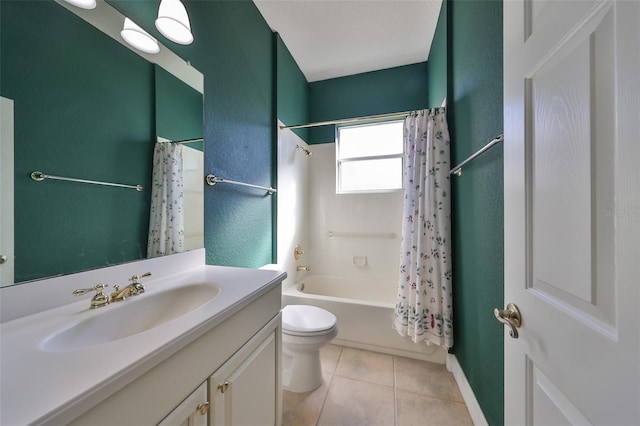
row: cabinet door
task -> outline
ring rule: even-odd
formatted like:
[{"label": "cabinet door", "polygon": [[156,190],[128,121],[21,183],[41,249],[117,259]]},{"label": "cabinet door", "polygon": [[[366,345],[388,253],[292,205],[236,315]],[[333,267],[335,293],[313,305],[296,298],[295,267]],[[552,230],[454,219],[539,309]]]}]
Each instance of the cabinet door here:
[{"label": "cabinet door", "polygon": [[270,332],[267,336],[254,342],[250,341],[211,376],[210,381],[211,401],[212,405],[211,426],[272,425],[279,423],[277,406],[280,402],[279,390],[280,382],[277,376],[279,372],[278,363],[279,350],[278,345],[279,340],[277,335],[279,327]]},{"label": "cabinet door", "polygon": [[207,399],[207,382],[203,383],[180,404],[165,417],[157,426],[207,426],[208,420],[209,403]]}]

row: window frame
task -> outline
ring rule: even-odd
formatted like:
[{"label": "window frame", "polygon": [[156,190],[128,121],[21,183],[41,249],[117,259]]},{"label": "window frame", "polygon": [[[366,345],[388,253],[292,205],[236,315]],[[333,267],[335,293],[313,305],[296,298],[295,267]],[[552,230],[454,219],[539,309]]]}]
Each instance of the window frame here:
[{"label": "window frame", "polygon": [[404,180],[401,174],[401,186],[397,188],[384,189],[380,188],[371,189],[345,190],[342,189],[342,181],[341,164],[351,162],[361,162],[375,160],[393,159],[398,158],[401,160],[400,171],[404,170],[404,139],[402,142],[402,151],[397,154],[391,154],[375,155],[352,157],[340,159],[340,130],[344,128],[364,127],[395,123],[402,123],[404,129],[404,119],[399,119],[395,118],[393,119],[379,120],[372,122],[353,124],[336,125],[335,134],[336,156],[336,195],[349,194],[361,194],[392,193],[404,190]]}]

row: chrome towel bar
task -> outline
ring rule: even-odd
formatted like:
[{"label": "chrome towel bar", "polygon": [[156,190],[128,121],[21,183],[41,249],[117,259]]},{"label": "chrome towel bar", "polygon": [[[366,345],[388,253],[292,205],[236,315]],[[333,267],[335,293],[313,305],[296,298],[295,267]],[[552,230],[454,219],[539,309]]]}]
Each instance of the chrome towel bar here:
[{"label": "chrome towel bar", "polygon": [[504,135],[502,134],[492,140],[465,160],[450,170],[449,174],[455,174],[461,177],[463,165],[464,166],[471,161],[496,144],[504,141]]},{"label": "chrome towel bar", "polygon": [[45,173],[38,171],[33,171],[30,175],[33,180],[38,182],[42,181],[46,179],[58,180],[82,183],[93,184],[118,187],[135,189],[139,192],[143,190],[143,185],[131,185],[115,183],[72,178],[45,174]]},{"label": "chrome towel bar", "polygon": [[204,142],[204,139],[202,138],[195,138],[193,139],[189,139],[173,141],[166,141],[166,142],[174,144],[185,144],[199,142]]},{"label": "chrome towel bar", "polygon": [[271,187],[267,187],[256,185],[246,183],[227,179],[216,176],[212,174],[208,174],[205,179],[206,183],[211,186],[213,186],[218,183],[225,183],[242,186],[254,188],[259,189],[266,191],[268,195],[272,195],[272,194],[277,192],[277,190]]},{"label": "chrome towel bar", "polygon": [[372,238],[379,238],[392,239],[396,238],[396,233],[371,233],[349,232],[343,232],[327,231],[327,237],[349,237]]}]

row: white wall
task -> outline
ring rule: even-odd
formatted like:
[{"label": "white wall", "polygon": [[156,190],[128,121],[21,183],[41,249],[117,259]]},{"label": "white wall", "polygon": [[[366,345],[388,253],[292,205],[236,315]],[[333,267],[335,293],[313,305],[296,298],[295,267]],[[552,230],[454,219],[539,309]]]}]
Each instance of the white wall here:
[{"label": "white wall", "polygon": [[184,213],[185,251],[192,250],[204,247],[204,181],[203,152],[183,145],[183,172],[184,194]]},{"label": "white wall", "polygon": [[[352,277],[363,277],[389,280],[393,283],[397,282],[399,264],[402,208],[402,191],[379,194],[336,194],[335,159],[335,143],[311,145],[313,154],[310,158],[309,197],[309,234],[310,242],[308,263],[314,273]],[[328,232],[396,233],[396,238],[328,237]],[[353,264],[353,256],[367,256],[367,266],[357,266]]]},{"label": "white wall", "polygon": [[10,285],[14,283],[14,107],[13,100],[4,97],[0,97],[0,198],[2,201],[0,208],[0,255],[6,256],[6,263],[0,263],[0,287],[6,285]]},{"label": "white wall", "polygon": [[[309,166],[314,157],[307,157],[302,150],[296,150],[297,144],[308,150],[309,146],[291,130],[279,130],[278,137],[278,158],[277,245],[277,264],[279,269],[287,272],[288,277],[283,283],[284,288],[294,284],[302,273],[296,273],[296,266],[301,265],[307,265],[309,261],[309,225],[308,221],[309,189]],[[293,254],[296,245],[300,245],[306,253],[302,257],[299,261],[295,260]],[[278,122],[279,126],[283,124]]]}]

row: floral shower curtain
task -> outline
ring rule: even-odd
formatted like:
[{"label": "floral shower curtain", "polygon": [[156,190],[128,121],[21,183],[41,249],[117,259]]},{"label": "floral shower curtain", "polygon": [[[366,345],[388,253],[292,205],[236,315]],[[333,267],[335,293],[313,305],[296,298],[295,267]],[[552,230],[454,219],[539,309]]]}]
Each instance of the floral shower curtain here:
[{"label": "floral shower curtain", "polygon": [[450,142],[445,107],[414,112],[405,120],[404,139],[405,150],[404,159],[404,191],[400,273],[397,300],[394,316],[393,326],[402,336],[410,336],[414,342],[428,341],[449,349],[453,345],[452,324],[452,308],[450,228],[451,216],[449,171],[450,167]]},{"label": "floral shower curtain", "polygon": [[149,231],[147,253],[147,257],[150,258],[184,251],[184,224],[182,156],[182,145],[165,142],[157,142],[154,149]]}]

